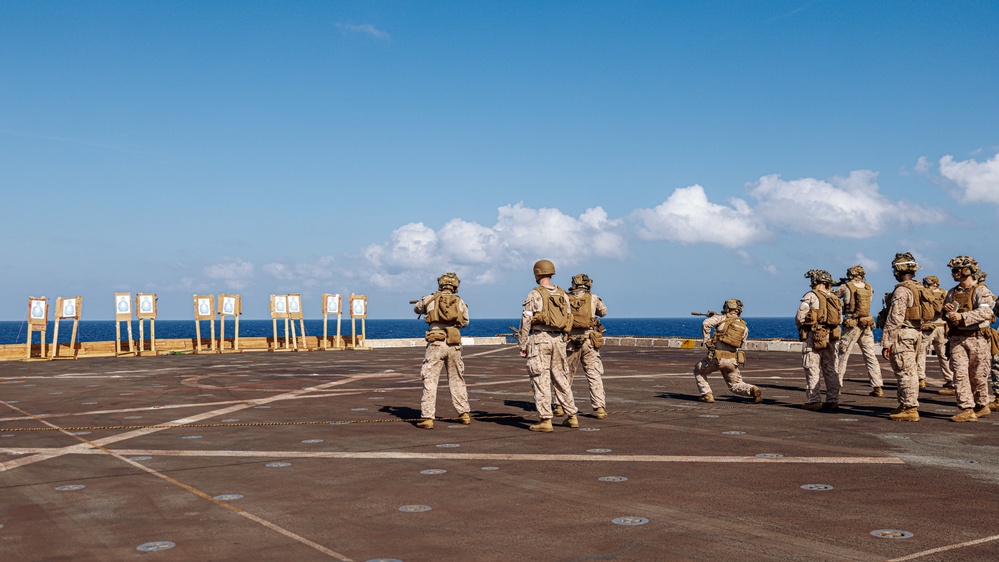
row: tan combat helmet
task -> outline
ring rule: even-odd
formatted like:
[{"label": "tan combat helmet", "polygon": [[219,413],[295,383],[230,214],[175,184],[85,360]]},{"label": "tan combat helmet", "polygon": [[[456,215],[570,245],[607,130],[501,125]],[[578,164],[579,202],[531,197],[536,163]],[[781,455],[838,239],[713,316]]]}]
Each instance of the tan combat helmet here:
[{"label": "tan combat helmet", "polygon": [[734,310],[737,314],[741,315],[743,308],[743,304],[741,300],[735,299],[729,299],[724,302],[722,309],[722,313],[727,313]]},{"label": "tan combat helmet", "polygon": [[940,281],[937,276],[930,275],[923,278],[923,285],[929,287],[939,287]]},{"label": "tan combat helmet", "polygon": [[865,278],[866,272],[862,265],[857,264],[847,269],[847,278],[852,279],[858,277],[862,279]]},{"label": "tan combat helmet", "polygon": [[891,264],[892,266],[893,274],[896,280],[900,280],[907,274],[914,274],[920,267],[913,255],[909,252],[902,253],[897,253]]},{"label": "tan combat helmet", "polygon": [[978,264],[976,260],[969,256],[958,256],[948,261],[948,266],[951,270],[952,274],[958,279],[957,274],[962,278],[975,274],[978,270]]},{"label": "tan combat helmet", "polygon": [[811,286],[814,287],[818,284],[823,283],[830,287],[833,282],[831,275],[828,271],[824,270],[813,269],[805,273],[804,277],[811,279]]},{"label": "tan combat helmet", "polygon": [[457,293],[460,281],[455,272],[447,272],[437,279],[439,290],[450,289],[453,293]]},{"label": "tan combat helmet", "polygon": [[535,278],[554,276],[556,272],[554,264],[549,260],[543,259],[536,262],[533,268]]},{"label": "tan combat helmet", "polygon": [[577,274],[572,277],[570,290],[582,289],[588,292],[591,290],[592,284],[592,279],[588,275],[584,274]]}]

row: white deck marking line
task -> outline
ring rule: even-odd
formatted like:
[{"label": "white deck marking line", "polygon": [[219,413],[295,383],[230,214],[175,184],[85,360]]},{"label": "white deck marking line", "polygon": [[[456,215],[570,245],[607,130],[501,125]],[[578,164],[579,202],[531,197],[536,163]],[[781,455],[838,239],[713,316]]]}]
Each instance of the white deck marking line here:
[{"label": "white deck marking line", "polygon": [[[261,405],[292,398],[311,392],[317,389],[341,385],[359,380],[360,377],[353,377],[269,397],[246,401],[240,404],[217,410],[206,412],[185,418],[166,422],[170,425],[183,425],[197,422]],[[46,460],[75,452],[89,445],[83,443],[32,456],[0,463],[0,472]],[[95,445],[102,446],[165,430],[171,428],[143,428],[93,441]],[[0,403],[14,410],[30,415],[23,410],[0,400]],[[34,418],[38,421],[44,421],[39,418]]]},{"label": "white deck marking line", "polygon": [[[177,450],[145,449],[113,449],[113,453],[124,456],[183,457],[302,458],[339,459],[377,459],[400,460],[410,459],[455,460],[532,461],[538,462],[557,461],[621,462],[686,463],[702,462],[707,463],[843,464],[906,464],[902,459],[895,457],[797,457],[763,458],[752,456],[740,456],[646,455],[566,454],[457,453],[373,452],[311,451]],[[1,448],[0,452],[29,452],[39,454],[62,449],[32,448]],[[71,454],[103,454],[99,449],[74,449]]]},{"label": "white deck marking line", "polygon": [[999,540],[999,535],[994,535],[989,537],[936,548],[911,554],[904,557],[889,560],[888,562],[898,562],[915,559],[938,553],[976,545],[997,540]]},{"label": "white deck marking line", "polygon": [[92,447],[88,452],[95,454],[104,454],[108,455],[164,480],[173,485],[188,491],[221,507],[277,532],[285,536],[321,552],[342,562],[354,562],[350,558],[294,533],[251,513],[247,512],[224,501],[218,499],[200,490],[157,471],[138,462],[129,459],[119,453],[108,449],[77,435],[71,433],[45,420],[39,420],[44,424],[68,434],[78,440],[84,445]]},{"label": "white deck marking line", "polygon": [[464,358],[467,358],[483,356],[505,351],[511,351],[518,350],[518,348],[511,346],[510,348],[502,347],[495,349],[472,354],[463,355]]}]

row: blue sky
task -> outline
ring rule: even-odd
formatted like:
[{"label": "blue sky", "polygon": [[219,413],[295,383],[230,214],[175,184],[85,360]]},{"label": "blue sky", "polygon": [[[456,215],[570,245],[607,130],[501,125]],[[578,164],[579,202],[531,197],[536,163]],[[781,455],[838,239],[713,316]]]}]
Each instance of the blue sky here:
[{"label": "blue sky", "polygon": [[791,316],[808,285],[803,272],[820,267],[837,277],[859,262],[878,293],[891,289],[890,261],[897,251],[913,251],[927,273],[945,278],[947,259],[972,254],[986,271],[999,269],[995,229],[999,201],[999,4],[991,1],[933,2],[774,1],[766,2],[0,2],[0,231],[3,235],[0,320],[23,320],[28,296],[83,296],[84,319],[112,319],[113,292],[157,292],[161,319],[192,318],[192,294],[240,293],[246,318],[266,318],[268,294],[302,293],[307,317],[320,317],[321,293],[368,294],[371,318],[412,318],[409,300],[434,290],[437,275],[455,269],[473,317],[515,317],[532,282],[531,265],[542,257],[556,262],[555,282],[566,287],[572,274],[586,272],[615,317],[669,317],[720,306],[727,297],[743,299],[747,316]]}]

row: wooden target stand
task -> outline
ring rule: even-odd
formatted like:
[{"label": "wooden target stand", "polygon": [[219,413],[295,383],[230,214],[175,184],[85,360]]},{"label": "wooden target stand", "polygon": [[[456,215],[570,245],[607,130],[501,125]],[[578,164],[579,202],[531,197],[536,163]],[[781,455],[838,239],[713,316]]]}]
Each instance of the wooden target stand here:
[{"label": "wooden target stand", "polygon": [[231,350],[234,352],[241,352],[239,349],[239,320],[242,313],[241,302],[241,298],[239,295],[221,294],[218,297],[218,310],[220,317],[220,329],[218,345],[218,353],[225,353],[225,320],[226,316],[230,316],[234,317],[234,331],[233,344]]},{"label": "wooden target stand", "polygon": [[155,321],[157,314],[157,301],[158,299],[156,294],[149,294],[137,293],[135,299],[135,307],[138,320],[139,331],[138,350],[137,354],[141,356],[145,353],[145,335],[144,330],[145,320],[149,320],[150,328],[149,351],[152,355],[156,355]]},{"label": "wooden target stand", "polygon": [[215,327],[215,319],[216,315],[215,306],[215,295],[194,295],[194,308],[196,331],[195,353],[202,353],[201,321],[208,321],[210,326],[210,342],[209,347],[212,352],[216,352]]},{"label": "wooden target stand", "polygon": [[[365,323],[367,310],[366,295],[356,295],[352,293],[349,300],[350,308],[353,346],[352,349],[357,350],[371,350],[372,348],[366,346],[366,327]],[[361,328],[361,335],[359,340],[356,331],[356,320],[360,318]]]},{"label": "wooden target stand", "polygon": [[[295,324],[295,320],[299,320],[303,341],[303,350],[309,351],[305,346],[305,337],[304,319],[302,308],[301,294],[286,294],[282,295],[271,295],[270,305],[273,329],[273,341],[270,351],[300,351]],[[277,319],[284,319],[284,344],[282,347],[278,334]]]},{"label": "wooden target stand", "polygon": [[[323,350],[333,349],[334,350],[342,350],[347,349],[341,336],[342,302],[342,296],[339,294],[323,294],[323,336],[320,348]],[[336,314],[336,335],[333,346],[329,348],[328,327],[328,318],[330,314]]]},{"label": "wooden target stand", "polygon": [[[78,332],[79,321],[82,307],[82,296],[68,298],[58,297],[56,301],[56,307],[54,333],[52,343],[50,359],[78,359],[78,350],[76,346],[76,339]],[[69,346],[72,355],[68,356],[59,356],[59,345],[58,341],[59,337],[60,321],[65,319],[71,319],[73,323]]]},{"label": "wooden target stand", "polygon": [[28,320],[27,329],[26,352],[25,360],[31,360],[32,340],[32,331],[40,331],[40,359],[47,359],[46,348],[46,337],[48,318],[48,304],[47,297],[29,297],[28,304]]},{"label": "wooden target stand", "polygon": [[[116,338],[115,342],[116,346],[115,355],[119,356],[127,354],[135,355],[131,319],[132,321],[132,301],[130,293],[115,293],[115,316]],[[129,351],[125,352],[121,343],[121,322],[127,322],[128,350]]]}]

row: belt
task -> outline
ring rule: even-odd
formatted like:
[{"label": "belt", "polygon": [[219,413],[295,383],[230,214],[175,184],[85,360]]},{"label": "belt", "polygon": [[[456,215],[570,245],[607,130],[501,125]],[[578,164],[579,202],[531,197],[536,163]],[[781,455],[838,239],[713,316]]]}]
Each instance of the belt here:
[{"label": "belt", "polygon": [[543,332],[551,334],[560,334],[563,332],[557,329],[551,328],[531,328],[530,334]]}]

